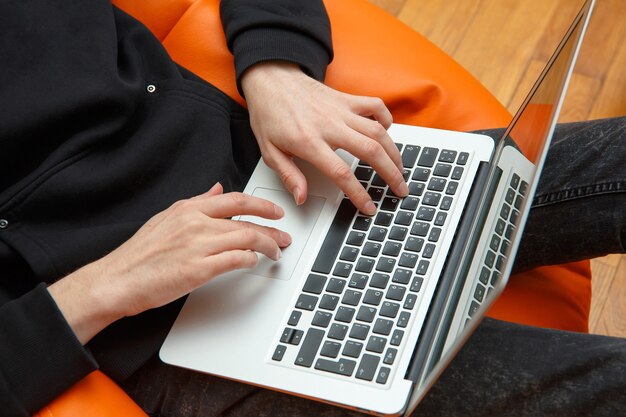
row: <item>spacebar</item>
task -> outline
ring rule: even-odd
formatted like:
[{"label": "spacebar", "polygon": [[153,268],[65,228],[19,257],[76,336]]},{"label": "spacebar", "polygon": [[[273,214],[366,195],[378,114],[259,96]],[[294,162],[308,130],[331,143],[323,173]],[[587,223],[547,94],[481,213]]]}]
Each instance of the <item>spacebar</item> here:
[{"label": "spacebar", "polygon": [[330,273],[343,242],[345,236],[350,228],[353,217],[357,210],[353,204],[347,199],[343,199],[340,205],[320,250],[311,271],[327,274]]}]

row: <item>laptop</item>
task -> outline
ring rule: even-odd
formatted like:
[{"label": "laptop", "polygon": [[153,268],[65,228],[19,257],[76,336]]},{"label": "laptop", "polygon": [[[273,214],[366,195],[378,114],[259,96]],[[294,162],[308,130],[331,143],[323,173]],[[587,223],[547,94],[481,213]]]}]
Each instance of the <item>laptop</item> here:
[{"label": "laptop", "polygon": [[[481,135],[394,124],[388,131],[401,152],[410,195],[404,199],[394,196],[371,167],[338,150],[377,204],[377,213],[371,217],[360,214],[333,183],[305,162],[297,161],[308,180],[309,194],[306,203],[298,207],[275,173],[260,161],[244,191],[282,206],[286,215],[276,222],[242,215],[240,219],[279,228],[291,234],[293,241],[277,262],[260,255],[256,268],[223,274],[190,295],[159,352],[166,363],[378,415],[410,414],[479,323],[485,312],[505,288],[576,57],[595,1],[587,0],[502,138],[497,140]],[[532,143],[522,151],[514,143]]]}]

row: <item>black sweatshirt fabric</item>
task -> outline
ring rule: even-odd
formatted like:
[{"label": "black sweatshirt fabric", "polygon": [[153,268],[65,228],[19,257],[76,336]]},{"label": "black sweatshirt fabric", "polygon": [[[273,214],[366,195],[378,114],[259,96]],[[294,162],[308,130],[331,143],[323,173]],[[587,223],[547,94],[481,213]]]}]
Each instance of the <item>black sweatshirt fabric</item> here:
[{"label": "black sweatshirt fabric", "polygon": [[[142,24],[112,6],[109,1],[26,0],[0,3],[0,277],[0,415],[29,416],[97,367],[116,380],[124,380],[157,351],[180,307],[181,301],[114,323],[82,347],[46,289],[46,285],[103,256],[129,238],[149,218],[178,200],[203,193],[219,180],[226,190],[242,190],[260,155],[244,109],[220,91],[174,63],[157,40]],[[330,25],[321,0],[222,0],[222,20],[230,49],[234,52],[238,79],[253,64],[268,60],[283,60],[298,63],[305,72],[321,81],[332,56]],[[206,31],[223,30],[207,26]]]}]

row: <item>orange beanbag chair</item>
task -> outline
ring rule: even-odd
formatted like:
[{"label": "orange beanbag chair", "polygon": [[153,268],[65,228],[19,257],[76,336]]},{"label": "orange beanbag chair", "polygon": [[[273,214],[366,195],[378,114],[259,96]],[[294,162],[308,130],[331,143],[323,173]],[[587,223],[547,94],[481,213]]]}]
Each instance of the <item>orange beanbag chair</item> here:
[{"label": "orange beanbag chair", "polygon": [[[331,20],[335,58],[327,72],[327,84],[337,89],[354,94],[381,97],[392,112],[395,122],[462,131],[506,126],[511,117],[504,107],[471,75],[426,39],[366,0],[325,0],[326,6]],[[225,38],[220,29],[219,0],[113,0],[114,4],[143,22],[161,41],[174,60],[214,85],[238,102],[245,105],[236,88],[233,58],[226,46]],[[506,289],[489,313],[491,317],[530,325],[587,332],[591,293],[589,261],[570,264],[546,267],[512,276]],[[57,417],[80,416],[103,417],[124,416],[146,416],[114,383],[98,370],[77,384],[39,413],[38,417]],[[523,149],[532,144],[520,143]]]}]

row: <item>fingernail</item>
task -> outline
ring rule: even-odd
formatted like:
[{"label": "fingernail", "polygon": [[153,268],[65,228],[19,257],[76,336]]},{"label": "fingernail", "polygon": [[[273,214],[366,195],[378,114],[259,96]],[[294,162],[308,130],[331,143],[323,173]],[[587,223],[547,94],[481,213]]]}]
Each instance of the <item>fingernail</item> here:
[{"label": "fingernail", "polygon": [[301,192],[300,187],[297,186],[293,188],[292,193],[294,197],[294,200],[297,205],[301,205],[301,200],[302,202],[301,196]]},{"label": "fingernail", "polygon": [[401,195],[399,196],[405,196],[409,194],[409,190],[408,186],[405,181],[402,181],[402,182],[398,188],[398,192],[399,191]]},{"label": "fingernail", "polygon": [[282,251],[279,249],[278,248],[274,257],[274,260],[277,261],[281,259],[282,257]]},{"label": "fingernail", "polygon": [[372,201],[369,201],[369,202],[365,204],[365,214],[371,215],[375,214],[376,210],[376,207]]},{"label": "fingernail", "polygon": [[209,192],[213,191],[215,189],[221,185],[220,182],[216,182],[210,189]]},{"label": "fingernail", "polygon": [[284,215],[285,214],[283,209],[279,206],[278,205],[274,205],[274,207],[275,217],[280,218],[282,218]]},{"label": "fingernail", "polygon": [[280,234],[282,242],[286,245],[288,245],[292,242],[292,238],[291,237],[288,233],[281,231]]}]

